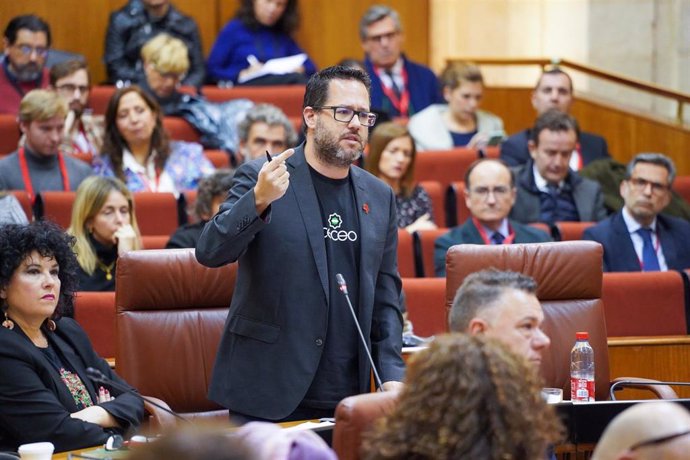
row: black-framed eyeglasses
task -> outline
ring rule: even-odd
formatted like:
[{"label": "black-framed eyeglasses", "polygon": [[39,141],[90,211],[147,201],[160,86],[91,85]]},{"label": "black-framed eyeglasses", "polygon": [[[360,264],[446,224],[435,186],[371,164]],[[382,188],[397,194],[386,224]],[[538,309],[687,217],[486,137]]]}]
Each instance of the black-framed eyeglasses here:
[{"label": "black-framed eyeglasses", "polygon": [[79,90],[81,94],[83,94],[89,91],[89,87],[90,86],[86,85],[63,84],[56,87],[57,90],[60,91],[67,93],[73,93],[77,90]]},{"label": "black-framed eyeglasses", "polygon": [[690,434],[690,429],[685,431],[681,432],[656,438],[649,440],[639,442],[630,447],[629,451],[634,451],[643,447],[658,445],[686,435]]},{"label": "black-framed eyeglasses", "polygon": [[505,186],[497,186],[492,188],[483,186],[479,186],[470,189],[470,193],[476,195],[480,198],[485,200],[488,199],[489,195],[493,194],[495,199],[501,199],[506,197],[511,192],[512,188]]},{"label": "black-framed eyeglasses", "polygon": [[640,178],[633,178],[628,178],[628,182],[632,185],[632,187],[639,191],[642,191],[646,189],[649,184],[653,193],[660,194],[665,192],[671,189],[669,185],[659,183]]},{"label": "black-framed eyeglasses", "polygon": [[29,45],[12,45],[16,48],[19,49],[22,54],[26,56],[30,56],[32,52],[35,52],[37,56],[41,57],[45,57],[48,52],[48,48],[44,47],[33,47]]},{"label": "black-framed eyeglasses", "polygon": [[315,110],[319,110],[326,109],[333,110],[333,116],[336,121],[347,123],[351,122],[356,114],[361,125],[369,127],[373,127],[377,119],[377,114],[370,112],[360,111],[356,111],[350,108],[341,106],[318,106],[312,108]]}]

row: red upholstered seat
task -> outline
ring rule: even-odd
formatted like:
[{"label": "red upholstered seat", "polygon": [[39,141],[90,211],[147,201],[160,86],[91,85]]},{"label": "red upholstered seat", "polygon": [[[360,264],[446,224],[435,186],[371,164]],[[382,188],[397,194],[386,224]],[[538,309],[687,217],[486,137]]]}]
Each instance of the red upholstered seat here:
[{"label": "red upholstered seat", "polygon": [[141,235],[143,236],[154,235],[162,235],[169,236],[175,231],[178,226],[179,222],[177,200],[172,193],[144,192],[133,193],[135,211]]},{"label": "red upholstered seat", "polygon": [[269,103],[278,107],[289,117],[298,117],[301,119],[303,102],[305,90],[305,85],[278,85],[274,86],[242,86],[230,88],[221,88],[214,86],[206,86],[202,87],[202,93],[209,101],[216,102],[223,102],[240,98],[245,98],[257,103]]},{"label": "red upholstered seat", "polygon": [[21,134],[16,116],[8,114],[0,114],[0,158],[9,154],[16,150],[17,150],[18,144]]},{"label": "red upholstered seat", "polygon": [[40,218],[53,221],[65,229],[69,227],[71,220],[73,203],[76,197],[76,192],[70,191],[42,191],[37,197],[36,210],[37,208],[37,218]]},{"label": "red upholstered seat", "polygon": [[436,181],[425,180],[420,182],[417,184],[424,189],[429,196],[432,203],[432,208],[433,218],[436,224],[442,227],[446,226],[446,218],[444,210],[445,206],[444,194],[444,190],[440,182]]},{"label": "red upholstered seat", "polygon": [[564,221],[562,222],[556,222],[555,225],[557,233],[560,237],[560,241],[568,241],[581,240],[585,230],[590,227],[596,225],[596,222],[569,222]]},{"label": "red upholstered seat", "polygon": [[118,373],[129,383],[142,393],[163,399],[177,412],[194,416],[210,416],[228,422],[227,411],[206,398],[215,357],[235,285],[236,263],[213,269],[202,266],[196,260],[193,249],[163,250],[130,251],[118,259],[116,291],[116,325],[117,343],[116,358]]},{"label": "red upholstered seat", "polygon": [[444,192],[452,182],[464,180],[464,176],[471,163],[478,159],[478,153],[475,149],[459,148],[449,150],[427,151],[417,153],[415,168],[415,180],[418,182],[430,180],[439,181]]},{"label": "red upholstered seat", "polygon": [[401,277],[415,277],[415,260],[413,238],[412,234],[403,229],[398,229],[398,244],[397,248],[398,262],[398,269]]},{"label": "red upholstered seat", "polygon": [[12,190],[11,192],[15,197],[18,201],[27,217],[28,221],[32,221],[33,217],[33,211],[31,201],[27,192],[23,190]]},{"label": "red upholstered seat", "polygon": [[415,334],[421,336],[426,337],[443,333],[448,331],[448,312],[445,301],[445,278],[403,278],[403,288],[407,309],[408,319],[412,322]]},{"label": "red upholstered seat", "polygon": [[674,271],[665,272],[637,272],[603,273],[603,300],[608,336],[648,336],[681,335],[687,334],[687,321],[685,307],[685,288],[681,273]]},{"label": "red upholstered seat", "polygon": [[168,133],[171,139],[176,141],[199,142],[200,136],[193,126],[184,119],[179,117],[173,117],[167,116],[163,118],[163,127]]},{"label": "red upholstered seat", "polygon": [[116,356],[115,349],[115,292],[77,292],[75,298],[75,319],[86,332],[90,339],[96,352],[103,358],[112,358]]},{"label": "red upholstered seat", "polygon": [[436,239],[449,231],[449,228],[438,228],[440,229],[428,230],[422,230],[415,232],[416,242],[417,259],[421,262],[421,276],[428,277],[435,277],[434,260],[434,247]]}]

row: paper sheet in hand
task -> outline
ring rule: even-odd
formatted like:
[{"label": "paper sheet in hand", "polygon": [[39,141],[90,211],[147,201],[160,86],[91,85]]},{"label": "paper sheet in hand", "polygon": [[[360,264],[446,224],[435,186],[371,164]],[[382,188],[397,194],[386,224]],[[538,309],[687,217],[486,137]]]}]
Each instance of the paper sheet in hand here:
[{"label": "paper sheet in hand", "polygon": [[248,76],[239,78],[237,83],[242,83],[267,75],[280,75],[295,72],[306,61],[307,56],[304,52],[296,55],[268,60],[259,71]]}]

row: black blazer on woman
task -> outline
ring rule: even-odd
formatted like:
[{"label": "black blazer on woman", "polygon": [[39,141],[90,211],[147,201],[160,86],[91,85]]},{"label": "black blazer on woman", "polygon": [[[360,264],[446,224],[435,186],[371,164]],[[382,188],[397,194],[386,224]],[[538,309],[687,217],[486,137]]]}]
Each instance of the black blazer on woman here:
[{"label": "black blazer on woman", "polygon": [[[105,386],[116,399],[99,405],[118,420],[123,430],[105,429],[95,424],[73,418],[69,415],[79,410],[71,394],[52,365],[41,350],[32,343],[16,324],[13,331],[0,326],[0,450],[15,450],[20,444],[50,440],[55,446],[56,451],[65,451],[102,444],[114,432],[135,430],[142,419],[144,411],[142,401],[135,396]],[[96,354],[84,330],[71,318],[58,319],[56,331],[47,333],[51,346],[81,378],[93,401],[97,401],[98,385],[89,380],[86,374],[86,367],[94,367],[121,384],[126,385],[110,368],[106,362]]]}]

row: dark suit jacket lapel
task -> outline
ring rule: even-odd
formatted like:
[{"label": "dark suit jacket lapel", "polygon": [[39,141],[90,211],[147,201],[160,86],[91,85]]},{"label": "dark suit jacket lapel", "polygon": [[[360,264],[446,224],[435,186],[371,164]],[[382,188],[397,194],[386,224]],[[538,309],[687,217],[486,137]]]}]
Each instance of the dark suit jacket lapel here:
[{"label": "dark suit jacket lapel", "polygon": [[[621,212],[617,212],[611,220],[611,227],[613,232],[612,245],[614,249],[614,253],[608,255],[608,259],[612,261],[616,260],[620,260],[621,267],[626,270],[641,271],[640,262],[635,251],[631,238]],[[620,271],[622,270],[611,270],[615,267],[608,267],[611,271]]]},{"label": "dark suit jacket lapel", "polygon": [[363,307],[369,305],[373,305],[373,293],[364,288],[367,282],[367,277],[376,275],[365,271],[366,267],[378,266],[378,264],[373,265],[365,262],[365,259],[369,257],[377,257],[381,251],[374,251],[373,243],[376,239],[377,233],[377,228],[380,232],[382,230],[375,224],[378,217],[383,215],[388,216],[388,209],[381,209],[382,206],[381,201],[375,201],[375,197],[371,196],[365,185],[363,177],[364,171],[357,167],[350,167],[350,172],[355,195],[355,205],[358,213],[360,232],[360,251],[359,258],[360,262],[359,271],[359,298],[358,313],[362,318],[364,313]]},{"label": "dark suit jacket lapel", "polygon": [[323,225],[320,208],[312,180],[310,171],[304,155],[303,144],[287,162],[290,175],[290,189],[295,195],[295,200],[303,221],[324,292],[327,302],[329,302],[329,291],[328,268],[324,237]]},{"label": "dark suit jacket lapel", "polygon": [[678,265],[680,265],[677,261],[677,257],[678,251],[673,237],[667,221],[662,215],[657,215],[657,232],[668,270],[685,268]]},{"label": "dark suit jacket lapel", "polygon": [[86,377],[87,375],[82,359],[77,355],[75,345],[70,341],[64,340],[59,334],[55,333],[51,336],[53,345],[59,349],[61,355],[67,362],[65,364],[72,368],[78,375],[89,392],[94,404],[98,402],[96,398],[97,393],[96,388],[96,384]]},{"label": "dark suit jacket lapel", "polygon": [[471,218],[469,218],[461,228],[462,235],[462,239],[463,243],[472,244],[485,244],[485,243]]}]

